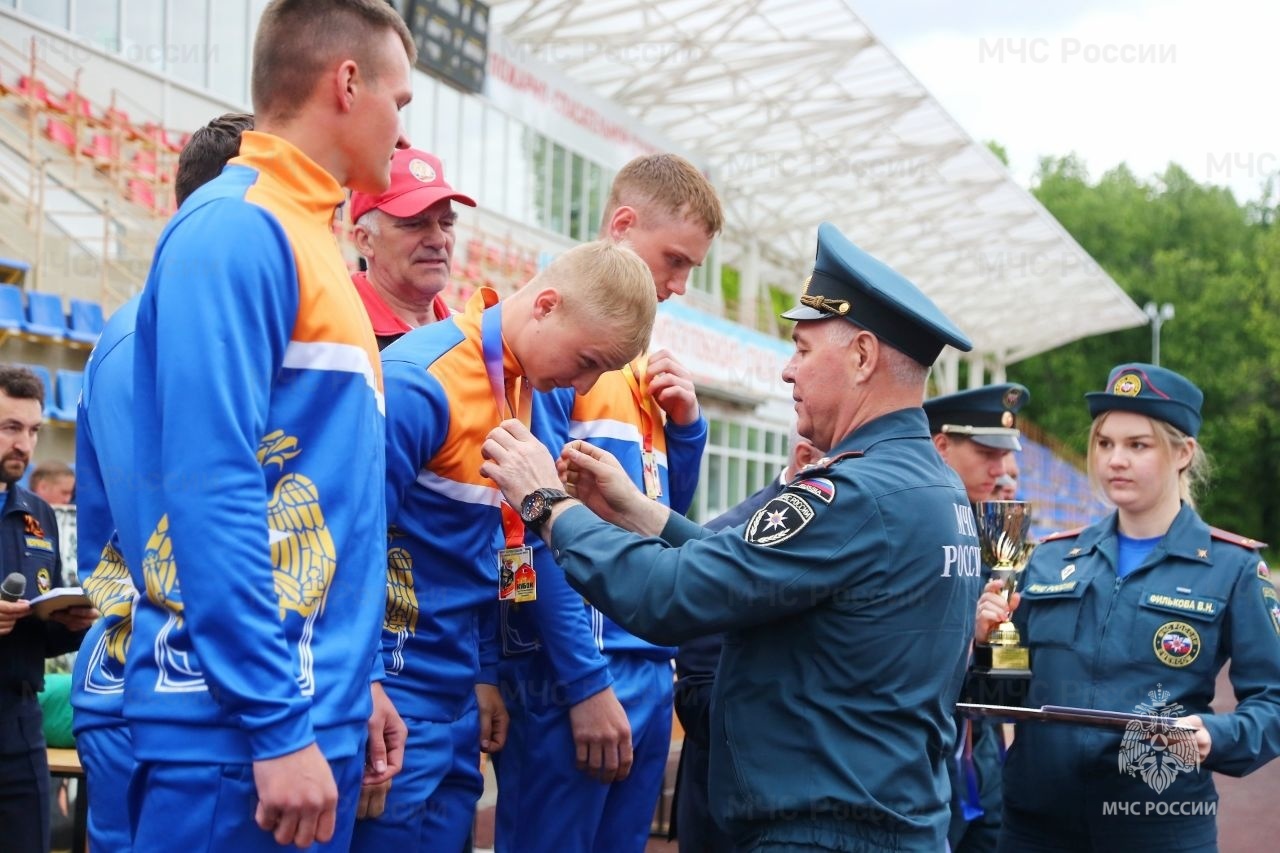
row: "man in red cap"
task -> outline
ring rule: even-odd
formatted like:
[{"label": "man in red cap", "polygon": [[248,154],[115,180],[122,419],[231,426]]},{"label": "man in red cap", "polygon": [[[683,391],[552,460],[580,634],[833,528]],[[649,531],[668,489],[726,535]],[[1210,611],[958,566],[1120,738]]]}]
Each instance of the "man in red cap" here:
[{"label": "man in red cap", "polygon": [[352,278],[371,320],[380,350],[408,331],[451,315],[441,293],[449,282],[456,218],[451,201],[475,207],[474,199],[454,191],[445,180],[441,160],[429,153],[411,148],[397,151],[393,158],[390,186],[378,196],[354,192],[350,204],[356,248],[367,261],[367,272],[356,273]]}]

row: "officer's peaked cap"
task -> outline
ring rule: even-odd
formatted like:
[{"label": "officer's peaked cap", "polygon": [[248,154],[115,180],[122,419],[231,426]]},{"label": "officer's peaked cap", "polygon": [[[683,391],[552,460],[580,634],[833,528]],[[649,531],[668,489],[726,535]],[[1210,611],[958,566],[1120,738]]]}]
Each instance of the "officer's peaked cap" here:
[{"label": "officer's peaked cap", "polygon": [[945,433],[965,436],[984,446],[1005,450],[1021,450],[1017,425],[1017,414],[1030,398],[1030,393],[1025,386],[1015,383],[991,384],[925,400],[924,408],[932,434]]},{"label": "officer's peaked cap", "polygon": [[784,318],[799,321],[841,317],[869,331],[923,365],[932,365],[946,344],[965,352],[972,349],[971,342],[928,297],[906,278],[853,244],[830,222],[819,225],[816,258],[812,272],[805,284],[799,305],[782,314]]}]

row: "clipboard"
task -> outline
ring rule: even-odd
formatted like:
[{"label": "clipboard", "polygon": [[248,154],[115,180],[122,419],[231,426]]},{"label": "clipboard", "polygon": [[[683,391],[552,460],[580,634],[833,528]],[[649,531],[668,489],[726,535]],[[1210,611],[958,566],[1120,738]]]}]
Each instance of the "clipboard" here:
[{"label": "clipboard", "polygon": [[1183,726],[1182,718],[1158,716],[1131,712],[1109,711],[1063,706],[1047,705],[1036,708],[970,703],[961,702],[956,705],[956,710],[968,717],[979,718],[993,718],[1006,721],[1027,722],[1061,722],[1086,726],[1108,728],[1125,728],[1131,723],[1138,723],[1144,726],[1193,731],[1190,727]]}]

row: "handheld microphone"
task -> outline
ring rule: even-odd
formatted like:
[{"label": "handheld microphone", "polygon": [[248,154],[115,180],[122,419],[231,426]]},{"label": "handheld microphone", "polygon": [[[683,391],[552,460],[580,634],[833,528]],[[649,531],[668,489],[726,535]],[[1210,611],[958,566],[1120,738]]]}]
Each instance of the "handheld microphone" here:
[{"label": "handheld microphone", "polygon": [[27,580],[25,575],[19,572],[13,572],[6,577],[0,585],[0,600],[11,602],[15,602],[21,600],[25,592],[27,584]]}]

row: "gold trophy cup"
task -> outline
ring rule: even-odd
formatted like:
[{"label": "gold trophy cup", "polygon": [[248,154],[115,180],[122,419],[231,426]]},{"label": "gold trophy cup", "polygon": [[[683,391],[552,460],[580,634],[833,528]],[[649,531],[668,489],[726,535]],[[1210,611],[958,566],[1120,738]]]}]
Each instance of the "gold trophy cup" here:
[{"label": "gold trophy cup", "polygon": [[[1035,545],[1028,541],[1031,513],[1030,504],[1020,501],[986,501],[975,505],[976,522],[983,563],[990,568],[991,578],[1003,582],[1002,594],[1007,602],[1014,594],[1020,574],[1025,568]],[[1012,621],[1004,621],[991,630],[985,643],[975,643],[974,660],[968,692],[976,701],[1013,705],[1020,704],[1019,698],[1024,697],[1031,673],[1029,650],[1022,645],[1019,633]]]}]

